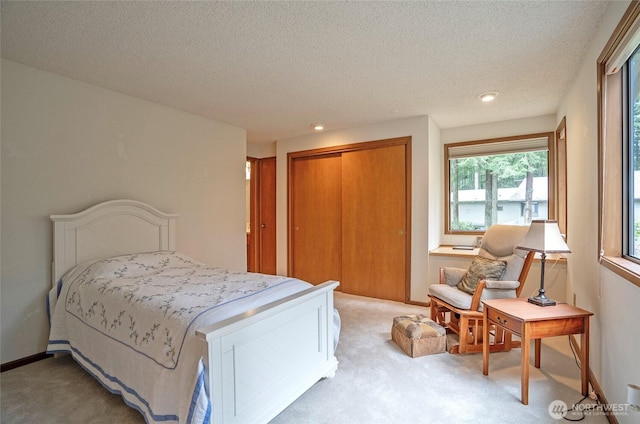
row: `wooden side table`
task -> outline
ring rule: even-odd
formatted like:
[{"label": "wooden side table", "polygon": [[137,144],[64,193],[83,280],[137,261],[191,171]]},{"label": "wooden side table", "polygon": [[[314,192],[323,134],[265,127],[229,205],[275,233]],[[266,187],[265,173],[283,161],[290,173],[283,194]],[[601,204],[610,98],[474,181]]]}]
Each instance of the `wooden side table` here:
[{"label": "wooden side table", "polygon": [[529,380],[530,340],[535,340],[535,367],[540,369],[541,338],[546,337],[576,334],[580,334],[581,349],[580,353],[582,393],[585,397],[588,393],[589,344],[589,317],[594,314],[565,303],[559,303],[554,306],[541,307],[530,303],[524,297],[515,299],[496,299],[483,301],[484,306],[483,311],[485,324],[483,328],[483,374],[488,376],[489,360],[489,343],[490,339],[489,330],[492,325],[496,325],[497,330],[501,329],[521,337],[521,399],[523,404],[528,405],[528,384]]}]

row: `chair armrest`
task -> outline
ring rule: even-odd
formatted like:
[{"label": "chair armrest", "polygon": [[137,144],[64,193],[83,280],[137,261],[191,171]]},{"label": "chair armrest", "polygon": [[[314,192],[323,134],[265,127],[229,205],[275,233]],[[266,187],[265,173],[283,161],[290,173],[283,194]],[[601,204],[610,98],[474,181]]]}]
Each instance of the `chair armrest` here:
[{"label": "chair armrest", "polygon": [[449,267],[440,267],[440,284],[446,284],[453,287],[457,285],[461,280],[467,270],[465,269]]},{"label": "chair armrest", "polygon": [[520,282],[518,281],[496,281],[486,280],[486,284],[485,289],[516,289],[520,286]]}]

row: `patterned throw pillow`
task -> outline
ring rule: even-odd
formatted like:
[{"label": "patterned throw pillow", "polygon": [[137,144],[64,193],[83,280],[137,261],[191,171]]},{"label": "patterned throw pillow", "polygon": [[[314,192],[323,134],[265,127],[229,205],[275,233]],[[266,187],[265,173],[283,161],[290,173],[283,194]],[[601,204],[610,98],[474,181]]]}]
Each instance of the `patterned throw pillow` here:
[{"label": "patterned throw pillow", "polygon": [[504,272],[506,267],[506,262],[502,260],[497,260],[476,256],[473,260],[469,268],[459,283],[457,284],[457,288],[469,294],[473,294],[479,281],[486,280],[499,280]]}]

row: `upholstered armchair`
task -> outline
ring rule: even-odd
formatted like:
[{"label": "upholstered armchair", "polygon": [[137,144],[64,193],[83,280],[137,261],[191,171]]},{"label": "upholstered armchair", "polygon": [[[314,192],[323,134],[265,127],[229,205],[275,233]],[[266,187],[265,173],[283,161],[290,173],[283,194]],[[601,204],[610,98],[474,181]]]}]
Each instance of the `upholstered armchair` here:
[{"label": "upholstered armchair", "polygon": [[[450,349],[449,353],[465,353],[482,352],[482,328],[483,324],[482,300],[502,298],[515,298],[519,296],[530,268],[534,253],[516,249],[519,243],[525,236],[530,227],[495,224],[485,231],[478,254],[473,260],[469,269],[449,268],[440,268],[440,283],[429,286],[430,309],[431,319],[459,336],[459,344]],[[495,328],[491,342],[490,351],[503,351],[518,346],[511,339],[511,335]]]}]

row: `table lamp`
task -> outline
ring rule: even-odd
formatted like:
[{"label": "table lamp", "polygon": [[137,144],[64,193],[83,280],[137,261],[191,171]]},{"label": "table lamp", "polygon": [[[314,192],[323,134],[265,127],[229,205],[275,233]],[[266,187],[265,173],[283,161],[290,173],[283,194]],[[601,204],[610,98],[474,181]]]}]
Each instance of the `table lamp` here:
[{"label": "table lamp", "polygon": [[557,305],[555,301],[546,297],[544,287],[546,253],[571,253],[561,235],[556,221],[544,220],[532,220],[528,233],[516,248],[524,250],[537,252],[541,252],[541,279],[539,293],[535,296],[529,297],[528,301],[539,306],[550,306]]}]

